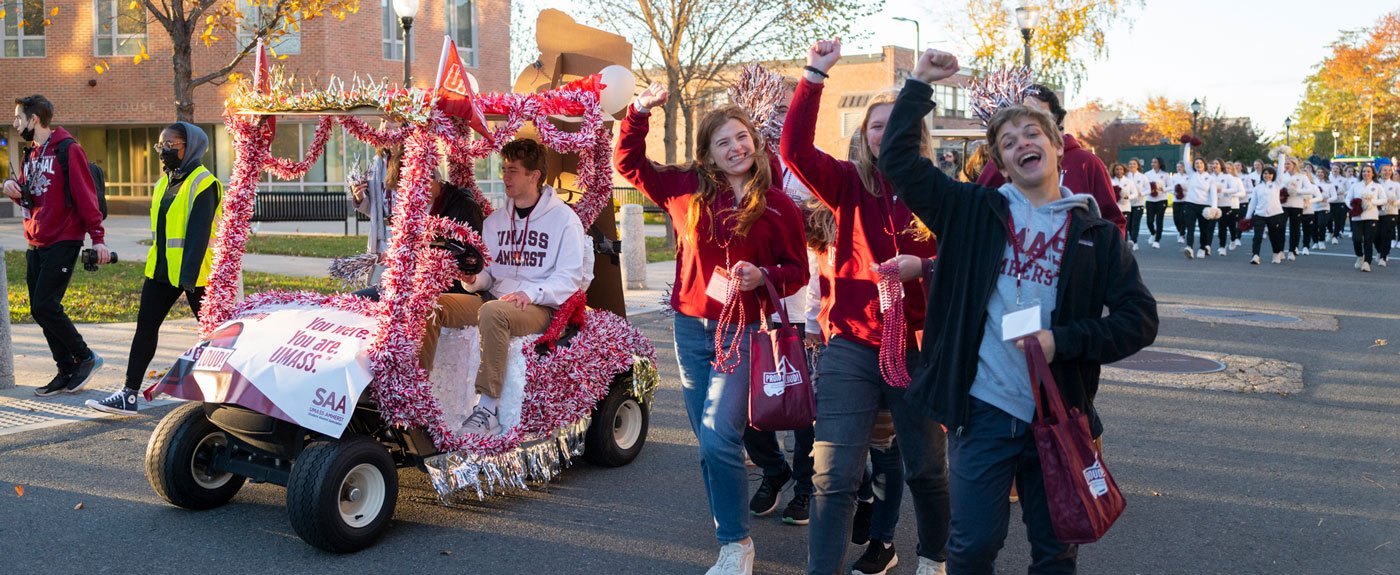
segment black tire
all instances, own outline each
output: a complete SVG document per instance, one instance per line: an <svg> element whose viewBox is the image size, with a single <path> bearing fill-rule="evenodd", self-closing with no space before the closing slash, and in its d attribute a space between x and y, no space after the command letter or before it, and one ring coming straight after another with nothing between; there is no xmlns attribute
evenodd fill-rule
<svg viewBox="0 0 1400 575"><path fill-rule="evenodd" d="M245 482L245 477L211 469L212 450L227 449L228 437L207 418L202 403L191 402L180 406L161 419L148 442L145 459L148 482L162 499L178 507L195 510L205 510L222 506L233 498Z"/></svg>
<svg viewBox="0 0 1400 575"><path fill-rule="evenodd" d="M366 436L348 434L338 440L316 442L307 447L293 464L287 486L286 504L289 521L297 534L310 545L334 553L347 553L359 551L373 544L383 533L395 512L397 493L397 471L394 461L386 448L378 442Z"/></svg>
<svg viewBox="0 0 1400 575"><path fill-rule="evenodd" d="M633 395L630 372L625 372L614 379L608 394L595 408L585 439L584 458L592 464L607 467L619 467L631 463L641 451L645 443L649 426L649 407Z"/></svg>

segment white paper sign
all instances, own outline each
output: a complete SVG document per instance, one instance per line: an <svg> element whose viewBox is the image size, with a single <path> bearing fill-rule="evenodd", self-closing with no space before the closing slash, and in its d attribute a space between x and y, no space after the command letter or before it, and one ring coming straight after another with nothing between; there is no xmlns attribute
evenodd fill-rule
<svg viewBox="0 0 1400 575"><path fill-rule="evenodd" d="M1004 341L1010 341L1018 339L1035 332L1041 330L1041 306L1036 305L1004 315L1002 319L1002 332Z"/></svg>

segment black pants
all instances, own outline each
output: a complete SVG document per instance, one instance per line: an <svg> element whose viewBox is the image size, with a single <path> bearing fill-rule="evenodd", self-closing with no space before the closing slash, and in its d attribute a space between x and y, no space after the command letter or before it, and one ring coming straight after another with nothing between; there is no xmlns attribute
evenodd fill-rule
<svg viewBox="0 0 1400 575"><path fill-rule="evenodd" d="M1329 229L1331 238L1340 238L1341 234L1345 231L1346 223L1348 219L1348 207L1343 203L1334 203L1330 203L1330 218Z"/></svg>
<svg viewBox="0 0 1400 575"><path fill-rule="evenodd" d="M1388 259L1391 249L1391 245L1394 240L1397 228L1397 220L1400 216L1392 215L1381 215L1377 227L1376 241L1374 241L1376 253L1383 259Z"/></svg>
<svg viewBox="0 0 1400 575"><path fill-rule="evenodd" d="M1255 220L1252 252L1254 256L1260 255L1260 250L1263 238L1266 233L1269 237L1272 249L1272 253L1277 254L1282 253L1284 249L1284 239L1283 234L1286 217L1283 213L1269 217L1255 216Z"/></svg>
<svg viewBox="0 0 1400 575"><path fill-rule="evenodd" d="M138 389L153 358L158 344L160 329L168 314L181 295L185 295L192 312L198 317L205 290L202 286L191 291L157 280L146 278L142 286L140 304L138 310L136 331L131 346L125 381L125 387L130 390Z"/></svg>
<svg viewBox="0 0 1400 575"><path fill-rule="evenodd" d="M1205 218L1204 211L1209 206L1197 204L1182 202L1187 219L1186 238L1186 243L1188 247L1195 245L1195 233L1199 227L1199 249L1209 251L1215 222Z"/></svg>
<svg viewBox="0 0 1400 575"><path fill-rule="evenodd" d="M1141 228L1144 215L1144 206L1132 206L1129 213L1127 233L1130 239L1135 245L1140 242Z"/></svg>
<svg viewBox="0 0 1400 575"><path fill-rule="evenodd" d="M1238 212L1236 209L1227 207L1220 207L1222 215L1218 222L1218 228L1219 247L1226 248L1232 239L1238 239L1239 235L1237 227Z"/></svg>
<svg viewBox="0 0 1400 575"><path fill-rule="evenodd" d="M1164 216L1167 206L1167 201L1150 201L1146 203L1146 218L1149 234L1153 241L1160 242L1164 226Z"/></svg>
<svg viewBox="0 0 1400 575"><path fill-rule="evenodd" d="M1288 252L1296 252L1300 244L1302 229L1302 208L1296 208L1284 207L1284 212L1287 218L1288 230Z"/></svg>
<svg viewBox="0 0 1400 575"><path fill-rule="evenodd" d="M26 252L26 282L31 304L31 314L41 328L59 372L65 373L74 369L76 363L89 357L91 352L64 309L62 302L78 261L78 256L83 244L81 241L64 241L43 248L31 247Z"/></svg>
<svg viewBox="0 0 1400 575"><path fill-rule="evenodd" d="M1177 232L1179 237L1186 238L1188 233L1188 222L1194 224L1194 220L1189 219L1188 212L1191 204L1179 200L1173 202L1172 206L1174 227ZM1188 239L1187 243L1190 243Z"/></svg>
<svg viewBox="0 0 1400 575"><path fill-rule="evenodd" d="M796 483L793 489L793 495L812 495L813 491L812 479L814 471L812 448L814 441L814 427L809 427L795 431L795 444L791 467L787 462L777 432L756 430L748 426L744 432L743 440L745 448L751 460L762 469L765 477L777 477L789 472Z"/></svg>
<svg viewBox="0 0 1400 575"><path fill-rule="evenodd" d="M1303 247L1311 249L1314 243L1317 242L1320 235L1317 229L1318 216L1315 212L1314 214L1305 214L1301 216L1303 232Z"/></svg>
<svg viewBox="0 0 1400 575"><path fill-rule="evenodd" d="M1362 257L1364 262L1371 263L1373 258L1373 250L1375 246L1375 238L1377 234L1377 220L1358 220L1352 219L1352 237L1354 250L1356 257Z"/></svg>

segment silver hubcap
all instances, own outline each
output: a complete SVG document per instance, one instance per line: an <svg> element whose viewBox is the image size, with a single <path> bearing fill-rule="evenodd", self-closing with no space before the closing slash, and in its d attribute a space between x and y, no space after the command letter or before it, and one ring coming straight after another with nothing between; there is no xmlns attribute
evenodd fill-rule
<svg viewBox="0 0 1400 575"><path fill-rule="evenodd" d="M386 486L384 476L376 466L366 463L362 463L353 468L342 481L339 491L339 510L342 521L351 528L362 528L373 522L381 512L385 499Z"/></svg>
<svg viewBox="0 0 1400 575"><path fill-rule="evenodd" d="M618 448L622 450L630 450L640 438L642 427L643 416L641 406L633 399L628 399L620 405L615 416L614 425L614 439Z"/></svg>
<svg viewBox="0 0 1400 575"><path fill-rule="evenodd" d="M195 448L191 462L191 474L196 484L205 489L212 490L221 488L233 478L233 474L225 472L215 472L212 467L215 450L227 448L228 439L222 432L215 432L205 436Z"/></svg>

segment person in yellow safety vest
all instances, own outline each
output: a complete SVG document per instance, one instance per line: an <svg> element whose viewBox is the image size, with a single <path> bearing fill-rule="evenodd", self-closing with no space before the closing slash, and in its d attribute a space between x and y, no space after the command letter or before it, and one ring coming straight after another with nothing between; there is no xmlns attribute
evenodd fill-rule
<svg viewBox="0 0 1400 575"><path fill-rule="evenodd" d="M123 415L135 415L137 411L137 392L156 350L160 328L167 314L183 293L197 317L212 263L212 243L221 214L222 185L202 164L201 159L208 147L208 138L201 128L187 122L177 122L162 130L156 149L160 156L164 174L155 186L151 210L153 242L148 254L137 319L137 325L131 348L124 388L101 401L87 400L86 405L94 410Z"/></svg>

